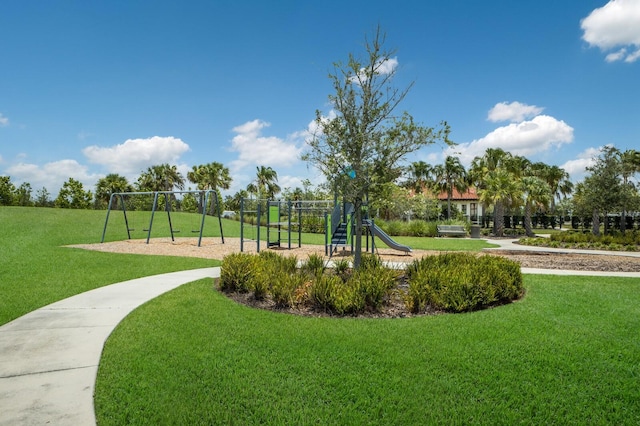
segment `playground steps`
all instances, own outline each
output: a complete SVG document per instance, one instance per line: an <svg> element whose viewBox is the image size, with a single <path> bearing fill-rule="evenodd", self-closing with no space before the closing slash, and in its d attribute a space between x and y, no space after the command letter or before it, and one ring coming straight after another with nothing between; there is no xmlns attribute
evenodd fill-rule
<svg viewBox="0 0 640 426"><path fill-rule="evenodd" d="M348 240L347 225L346 223L341 223L337 228L333 235L331 239L331 253L339 247L345 247L349 246Z"/></svg>

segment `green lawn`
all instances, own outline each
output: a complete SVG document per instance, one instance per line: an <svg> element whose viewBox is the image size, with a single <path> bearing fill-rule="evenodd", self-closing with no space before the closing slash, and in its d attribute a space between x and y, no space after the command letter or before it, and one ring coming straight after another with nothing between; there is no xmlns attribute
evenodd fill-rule
<svg viewBox="0 0 640 426"><path fill-rule="evenodd" d="M475 313L401 319L305 318L252 309L238 305L214 291L211 279L188 284L140 306L119 325L107 342L99 369L95 401L99 424L434 424L516 424L640 424L640 279L541 276L526 275L527 296L516 303ZM109 254L62 247L67 244L100 242L105 212L33 208L0 207L0 324L56 300L111 283L142 276L178 270L219 265L217 261L188 258ZM457 239L419 239L398 241L419 248L442 250L480 249L482 241ZM176 225L187 231L193 217L176 218ZM234 236L233 223L225 221L225 235ZM433 248L444 241L450 248Z"/></svg>
<svg viewBox="0 0 640 426"><path fill-rule="evenodd" d="M15 207L0 207L0 321L0 325L38 308L76 294L112 283L154 274L219 265L218 261L202 259L105 253L62 247L69 244L96 243L100 241L106 212L102 211Z"/></svg>
<svg viewBox="0 0 640 426"><path fill-rule="evenodd" d="M117 328L107 342L99 370L95 402L100 425L141 424L391 424L636 424L640 423L640 283L637 279L537 276L526 276L527 296L517 303L475 313L399 319L308 318L251 309L237 304L214 291L211 279L192 283L164 295L137 309Z"/></svg>

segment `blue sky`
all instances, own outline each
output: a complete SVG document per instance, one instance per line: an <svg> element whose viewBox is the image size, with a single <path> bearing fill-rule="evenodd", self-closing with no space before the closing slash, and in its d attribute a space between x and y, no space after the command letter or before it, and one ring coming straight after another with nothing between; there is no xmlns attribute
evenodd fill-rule
<svg viewBox="0 0 640 426"><path fill-rule="evenodd" d="M29 181L34 191L44 187L55 197L62 183L72 176L93 191L96 181L109 173L120 173L133 181L149 166L166 162L177 165L185 174L194 165L218 161L230 168L234 182L229 194L245 187L254 178L257 165L272 166L278 173L281 187L294 187L304 178L320 179L299 157L316 110L331 114L327 99L332 90L328 76L334 62L346 61L350 52L362 57L364 36L372 34L378 23L387 35L385 47L397 50L395 86L402 88L415 83L399 110L407 110L418 122L431 127L446 119L452 129L452 139L459 144L450 152L437 145L415 153L407 160L440 164L447 153L457 152L465 164L491 146L565 168L576 182L584 176L584 168L600 147L610 143L623 150L640 147L640 0L404 1L209 1L56 1L8 0L0 7L0 175L9 175L16 185Z"/></svg>

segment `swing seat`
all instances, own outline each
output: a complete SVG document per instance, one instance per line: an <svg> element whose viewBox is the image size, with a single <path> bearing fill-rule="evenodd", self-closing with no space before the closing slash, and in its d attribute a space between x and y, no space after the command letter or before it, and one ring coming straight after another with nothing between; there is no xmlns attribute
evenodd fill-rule
<svg viewBox="0 0 640 426"><path fill-rule="evenodd" d="M200 230L191 230L192 233L200 233Z"/></svg>

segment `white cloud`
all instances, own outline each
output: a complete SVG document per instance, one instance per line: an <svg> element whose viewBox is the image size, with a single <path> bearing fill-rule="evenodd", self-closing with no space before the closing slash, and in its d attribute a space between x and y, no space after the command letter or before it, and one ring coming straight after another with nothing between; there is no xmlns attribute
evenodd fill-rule
<svg viewBox="0 0 640 426"><path fill-rule="evenodd" d="M375 66L375 73L378 75L387 75L393 73L397 67L399 62L398 62L397 58L391 58L384 60L378 61ZM350 82L358 84L361 81L366 81L367 79L365 72L366 68L362 67L357 75L350 77Z"/></svg>
<svg viewBox="0 0 640 426"><path fill-rule="evenodd" d="M103 165L111 173L118 173L127 176L137 175L149 166L165 163L175 164L181 155L190 150L189 145L178 138L155 136L147 139L130 139L121 144L109 147L90 146L83 149L83 153L91 163Z"/></svg>
<svg viewBox="0 0 640 426"><path fill-rule="evenodd" d="M283 176L279 176L278 183L280 187L284 190L286 188L293 190L297 187L302 188L302 181L301 177L297 176L293 176L285 175Z"/></svg>
<svg viewBox="0 0 640 426"><path fill-rule="evenodd" d="M570 160L559 166L569 174L572 181L577 182L582 180L586 174L586 168L595 164L594 158L600 156L601 148L589 148L579 154L576 159Z"/></svg>
<svg viewBox="0 0 640 426"><path fill-rule="evenodd" d="M611 62L621 60L632 63L640 57L640 0L611 0L604 6L593 10L588 16L581 21L581 28L584 32L582 38L591 46L597 47L604 51L616 49L616 51L609 54L605 57L606 61Z"/></svg>
<svg viewBox="0 0 640 426"><path fill-rule="evenodd" d="M509 103L504 102L496 104L488 113L488 120L492 122L510 121L511 122L520 122L528 118L534 117L540 114L545 109L534 105L527 105L516 101Z"/></svg>
<svg viewBox="0 0 640 426"><path fill-rule="evenodd" d="M83 184L84 190L95 191L95 184L101 176L89 173L87 167L74 160L68 159L47 163L42 166L34 164L21 162L7 168L6 172L12 177L12 181L19 184L27 182L31 185L32 189L36 191L44 187L48 190L52 197L55 198L63 184L71 177L79 181Z"/></svg>
<svg viewBox="0 0 640 426"><path fill-rule="evenodd" d="M280 138L273 136L262 136L262 130L271 124L257 119L233 128L233 130L237 135L232 138L231 145L231 150L238 153L238 159L232 162L230 166L232 170L237 171L247 166L268 166L275 169L279 166L289 167L298 162L301 149L296 142L299 134L294 134L294 140L290 140L286 141Z"/></svg>
<svg viewBox="0 0 640 426"><path fill-rule="evenodd" d="M4 127L9 126L9 121L8 117L4 116L1 112L0 114L0 127Z"/></svg>
<svg viewBox="0 0 640 426"><path fill-rule="evenodd" d="M459 144L446 150L445 155L457 155L463 163L468 165L474 157L483 155L488 148L500 148L513 154L528 157L542 153L573 141L573 128L563 121L547 115L539 115L530 120L499 127L480 139L473 140L472 142Z"/></svg>

